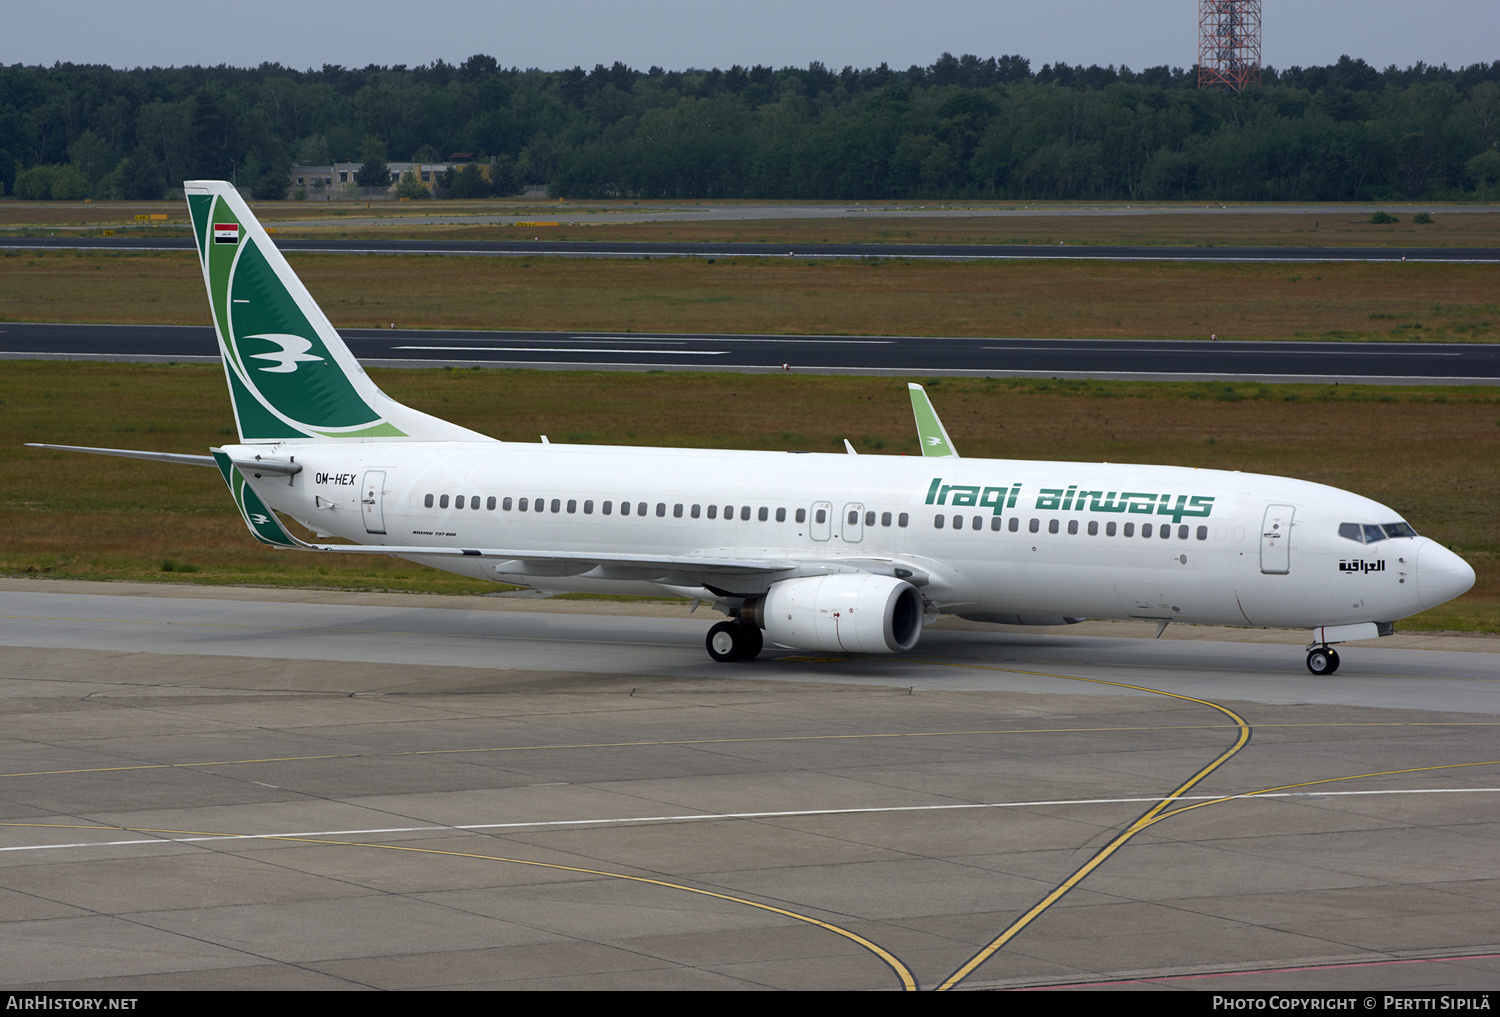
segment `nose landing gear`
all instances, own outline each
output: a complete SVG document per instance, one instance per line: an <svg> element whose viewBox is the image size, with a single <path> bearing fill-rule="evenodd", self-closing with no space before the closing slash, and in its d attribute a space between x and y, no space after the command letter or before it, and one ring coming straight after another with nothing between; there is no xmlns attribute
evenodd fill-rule
<svg viewBox="0 0 1500 1017"><path fill-rule="evenodd" d="M1311 649L1307 657L1307 668L1313 674L1319 676L1331 675L1339 669L1340 659L1336 651L1327 646L1322 646Z"/></svg>
<svg viewBox="0 0 1500 1017"><path fill-rule="evenodd" d="M740 660L750 660L758 656L763 647L763 636L758 628L743 625L737 621L723 621L714 625L707 634L706 644L709 655L717 662L725 663Z"/></svg>

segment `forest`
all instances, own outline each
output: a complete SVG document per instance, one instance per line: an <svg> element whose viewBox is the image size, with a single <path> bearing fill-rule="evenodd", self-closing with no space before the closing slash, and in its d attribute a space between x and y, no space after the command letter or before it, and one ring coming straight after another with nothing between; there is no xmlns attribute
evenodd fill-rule
<svg viewBox="0 0 1500 1017"><path fill-rule="evenodd" d="M279 65L120 69L72 64L0 66L0 194L34 200L169 198L184 178L230 178L261 200L288 198L291 165L446 160L457 154L492 168L481 187L478 173L433 189L438 197L476 197L541 184L556 198L676 198L1326 201L1415 199L1492 201L1500 191L1500 61L1456 69L1423 65L1379 70L1347 56L1330 66L1264 70L1262 84L1238 94L1198 89L1193 69L1045 65L1035 71L1024 57L943 56L928 67L833 70L815 62L804 68L633 69L621 64L557 71L507 68L485 54L454 64L294 70Z"/></svg>

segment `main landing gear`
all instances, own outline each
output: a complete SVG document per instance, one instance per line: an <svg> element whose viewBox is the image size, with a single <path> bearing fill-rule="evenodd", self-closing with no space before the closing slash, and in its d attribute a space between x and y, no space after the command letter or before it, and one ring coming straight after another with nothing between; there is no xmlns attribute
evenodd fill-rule
<svg viewBox="0 0 1500 1017"><path fill-rule="evenodd" d="M717 623L708 632L706 642L708 653L717 662L729 662L754 659L763 649L763 637L760 630L731 620Z"/></svg>
<svg viewBox="0 0 1500 1017"><path fill-rule="evenodd" d="M1322 646L1311 649L1307 657L1307 668L1313 674L1319 676L1331 675L1339 669L1340 659L1336 651L1327 646Z"/></svg>

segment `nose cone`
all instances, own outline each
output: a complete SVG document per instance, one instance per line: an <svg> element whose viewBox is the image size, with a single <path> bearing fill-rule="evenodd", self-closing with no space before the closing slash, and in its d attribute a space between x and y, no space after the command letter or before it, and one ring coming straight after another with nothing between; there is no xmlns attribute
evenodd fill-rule
<svg viewBox="0 0 1500 1017"><path fill-rule="evenodd" d="M1473 568L1460 557L1435 542L1428 541L1420 548L1416 569L1419 600L1425 608L1432 608L1457 597L1471 589L1476 578Z"/></svg>

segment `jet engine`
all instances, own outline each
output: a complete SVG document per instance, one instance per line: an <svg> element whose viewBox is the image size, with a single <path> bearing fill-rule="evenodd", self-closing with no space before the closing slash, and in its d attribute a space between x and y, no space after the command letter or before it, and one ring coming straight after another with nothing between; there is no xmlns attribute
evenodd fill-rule
<svg viewBox="0 0 1500 1017"><path fill-rule="evenodd" d="M921 637L924 612L922 598L914 585L897 578L866 573L853 573L791 579L775 583L742 617L765 629L765 639L788 648L837 652L889 653L911 650Z"/></svg>

